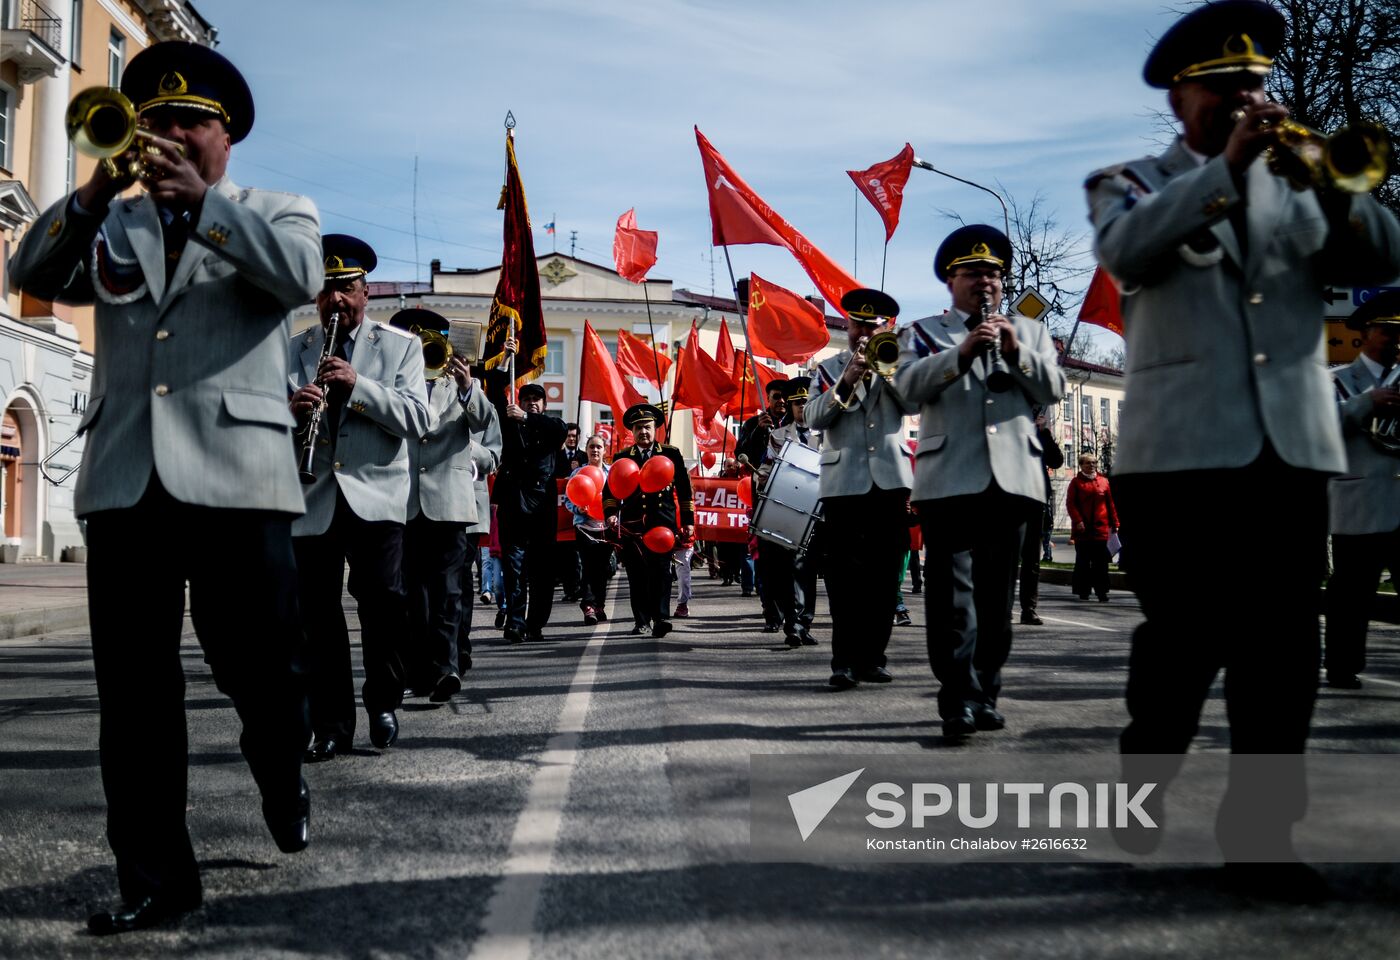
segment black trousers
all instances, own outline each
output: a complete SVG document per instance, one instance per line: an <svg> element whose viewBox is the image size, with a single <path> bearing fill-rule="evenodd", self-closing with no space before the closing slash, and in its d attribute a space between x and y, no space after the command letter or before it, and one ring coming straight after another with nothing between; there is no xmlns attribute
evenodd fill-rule
<svg viewBox="0 0 1400 960"><path fill-rule="evenodd" d="M1349 677L1363 672L1366 664L1366 642L1370 611L1384 569L1390 569L1393 575L1400 575L1400 529L1386 533L1359 535L1332 535L1333 571L1327 586L1326 597L1325 668L1329 677Z"/></svg>
<svg viewBox="0 0 1400 960"><path fill-rule="evenodd" d="M659 622L670 620L670 604L672 592L671 554L657 554L646 548L638 536L624 535L622 542L621 558L627 574L630 596L630 602L635 625L653 625Z"/></svg>
<svg viewBox="0 0 1400 960"><path fill-rule="evenodd" d="M100 710L99 757L108 805L107 836L116 859L121 895L131 903L153 894L198 898L201 882L186 825L187 755L183 671L180 646L188 582L191 620L219 690L232 699L242 725L239 745L267 805L292 804L299 786L302 754L310 737L304 681L289 514L201 507L176 502L154 477L143 498L134 507L87 516L88 582L92 643Z"/></svg>
<svg viewBox="0 0 1400 960"><path fill-rule="evenodd" d="M555 558L557 546L557 513L550 499L547 506L531 513L500 509L497 516L502 553L503 587L506 594L507 628L522 631L528 628L541 629L549 622L554 596Z"/></svg>
<svg viewBox="0 0 1400 960"><path fill-rule="evenodd" d="M1039 575L1042 552L1043 527L1046 512L1044 505L1036 504L1034 509L1028 512L1019 561L1020 578L1019 583L1019 602L1022 613L1035 613L1038 607L1039 585Z"/></svg>
<svg viewBox="0 0 1400 960"><path fill-rule="evenodd" d="M830 497L822 499L822 537L827 549L822 562L832 622L832 670L850 669L860 671L886 665L885 651L891 636L901 570L909 546L907 489L884 490L873 486L867 493L855 496Z"/></svg>
<svg viewBox="0 0 1400 960"><path fill-rule="evenodd" d="M1075 543L1076 560L1072 576L1072 591L1081 598L1087 597L1091 591L1101 598L1107 597L1109 592L1109 557L1107 540L1090 540L1078 536Z"/></svg>
<svg viewBox="0 0 1400 960"><path fill-rule="evenodd" d="M405 683L404 658L408 628L403 572L404 525L390 521L370 522L359 519L338 491L334 519L325 534L293 538L303 628L308 642L309 694L313 729L318 738L332 738L347 746L353 738L356 721L353 673L348 631L341 599L347 561L350 569L348 589L357 604L365 679L360 693L367 713L373 715L399 708Z"/></svg>
<svg viewBox="0 0 1400 960"><path fill-rule="evenodd" d="M1126 699L1131 720L1119 739L1122 753L1130 755L1184 754L1197 732L1201 708L1219 670L1225 669L1224 691L1233 754L1299 754L1291 782L1281 783L1233 775L1221 808L1219 837L1227 859L1241 859L1254 851L1237 849L1242 838L1270 832L1283 843L1289 826L1306 812L1306 791L1302 762L1318 683L1320 587L1325 571L1327 511L1325 474L1288 466L1268 447L1251 465L1237 469L1115 476L1115 501L1133 544L1128 577L1146 618L1133 635ZM1202 564L1211 560L1206 545L1186 532L1217 521L1227 518L1232 545L1232 594L1245 598L1277 597L1278 602L1240 602L1218 605L1207 617L1199 610ZM1153 768L1150 775L1165 781L1173 771ZM1124 757L1125 774L1138 761Z"/></svg>
<svg viewBox="0 0 1400 960"><path fill-rule="evenodd" d="M957 716L965 707L978 704L995 706L1001 687L1001 673L1012 644L1011 614L1017 569L1023 543L1026 518L1039 503L1005 492L994 485L977 494L917 502L926 547L925 596L927 649L933 673L940 683L938 699L941 718Z"/></svg>
<svg viewBox="0 0 1400 960"><path fill-rule="evenodd" d="M466 549L461 580L461 611L457 636L457 658L459 674L471 668L471 625L476 597L476 583L474 575L474 567L478 566L480 555L479 543L482 533L465 533L464 540ZM489 589L483 581L483 591Z"/></svg>
<svg viewBox="0 0 1400 960"><path fill-rule="evenodd" d="M468 569L466 523L430 520L421 512L406 524L404 532L404 571L412 661L408 668L410 682L425 685L436 682L438 678L458 670L458 639L463 610L463 571Z"/></svg>
<svg viewBox="0 0 1400 960"><path fill-rule="evenodd" d="M800 557L796 551L766 541L761 544L758 560L765 593L780 616L784 634L789 637L800 637L809 632L813 620L819 562L817 554L811 550Z"/></svg>
<svg viewBox="0 0 1400 960"><path fill-rule="evenodd" d="M604 612L607 599L607 585L611 575L610 557L614 551L613 545L599 534L596 539L583 532L576 532L577 554L582 565L580 603L592 607Z"/></svg>

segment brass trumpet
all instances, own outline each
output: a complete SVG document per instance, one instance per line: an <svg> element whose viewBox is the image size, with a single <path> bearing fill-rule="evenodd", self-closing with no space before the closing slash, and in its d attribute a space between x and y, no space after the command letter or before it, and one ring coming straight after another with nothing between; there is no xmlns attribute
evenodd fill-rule
<svg viewBox="0 0 1400 960"><path fill-rule="evenodd" d="M426 380L436 380L446 375L448 364L454 353L453 348L447 337L438 331L415 324L410 326L409 331L419 337L422 343Z"/></svg>
<svg viewBox="0 0 1400 960"><path fill-rule="evenodd" d="M65 125L68 137L79 152L99 159L107 176L116 182L150 178L152 171L143 158L145 154L160 154L162 148L150 142L155 136L142 127L134 105L120 90L112 87L93 87L80 92L71 100L66 112ZM126 161L124 170L116 160L134 149L137 154ZM183 156L184 148L178 144L169 144Z"/></svg>
<svg viewBox="0 0 1400 960"><path fill-rule="evenodd" d="M1266 151L1270 171L1287 180L1293 189L1302 190L1312 187L1338 190L1349 193L1370 193L1389 175L1393 145L1390 133L1381 125L1365 121L1341 128L1329 136L1289 119L1266 125L1276 131L1276 143ZM1237 122L1244 116L1244 110L1235 110L1230 117Z"/></svg>
<svg viewBox="0 0 1400 960"><path fill-rule="evenodd" d="M900 349L898 333L893 328L879 331L867 339L864 350L867 366L887 381L891 380L897 369Z"/></svg>

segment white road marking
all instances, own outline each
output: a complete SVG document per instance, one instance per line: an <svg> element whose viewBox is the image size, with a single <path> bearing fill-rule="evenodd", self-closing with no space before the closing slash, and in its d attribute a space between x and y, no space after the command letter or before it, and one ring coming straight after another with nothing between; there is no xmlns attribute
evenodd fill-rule
<svg viewBox="0 0 1400 960"><path fill-rule="evenodd" d="M515 825L501 879L487 905L482 930L469 955L469 960L528 960L542 886L550 870L560 831L571 775L577 760L579 740L585 725L602 646L614 621L610 620L598 625L583 651L562 708L555 732L536 761L538 765L527 794L526 804Z"/></svg>
<svg viewBox="0 0 1400 960"><path fill-rule="evenodd" d="M1107 628L1096 625L1042 615L1042 619L1048 622L1070 625L1103 632L1118 633L1127 632L1121 629Z"/></svg>

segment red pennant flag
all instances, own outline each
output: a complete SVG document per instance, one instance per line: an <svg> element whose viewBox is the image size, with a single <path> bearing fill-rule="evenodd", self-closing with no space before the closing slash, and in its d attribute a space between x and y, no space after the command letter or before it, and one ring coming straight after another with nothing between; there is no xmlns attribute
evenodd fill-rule
<svg viewBox="0 0 1400 960"><path fill-rule="evenodd" d="M1104 327L1122 336L1124 332L1124 323L1121 311L1121 299L1120 292L1113 278L1101 267L1097 267L1085 296L1078 318L1082 322Z"/></svg>
<svg viewBox="0 0 1400 960"><path fill-rule="evenodd" d="M614 255L617 273L633 283L644 283L648 271L656 262L656 253L658 242L658 232L637 229L635 209L630 209L618 218L614 243Z"/></svg>
<svg viewBox="0 0 1400 960"><path fill-rule="evenodd" d="M847 172L863 195L867 198L880 214L886 228L886 243L892 237L898 223L903 191L911 172L914 156L913 147L908 142L897 156L862 171L848 170Z"/></svg>
<svg viewBox="0 0 1400 960"><path fill-rule="evenodd" d="M612 411L614 418L619 420L628 407L644 401L643 397L619 372L610 354L589 321L585 320L583 343L580 365L580 399L606 404Z"/></svg>
<svg viewBox="0 0 1400 960"><path fill-rule="evenodd" d="M717 418L712 419L707 427L699 412L692 411L693 434L699 452L709 451L718 454L725 450L733 452L737 445L737 439L732 432L727 429L723 421Z"/></svg>
<svg viewBox="0 0 1400 960"><path fill-rule="evenodd" d="M486 370L505 366L504 343L513 334L520 344L515 359L515 385L519 386L543 374L547 344L536 261L525 196L516 159L513 136L508 132L506 181L498 207L505 210L503 233L504 243L499 280L490 309L483 363Z"/></svg>
<svg viewBox="0 0 1400 960"><path fill-rule="evenodd" d="M619 328L617 346L617 367L623 375L647 379L660 389L666 378L672 362L663 351L655 349L645 341Z"/></svg>
<svg viewBox="0 0 1400 960"><path fill-rule="evenodd" d="M768 384L775 380L783 379L782 373L756 361L750 361L748 353L738 353L732 367L732 380L738 390L724 409L727 416L743 419L761 412L766 406L766 395Z"/></svg>
<svg viewBox="0 0 1400 960"><path fill-rule="evenodd" d="M712 419L715 415L737 391L730 372L719 365L699 347L697 330L693 321L689 337L678 358L676 379L673 388L672 402L676 408L689 408L701 410L706 420Z"/></svg>
<svg viewBox="0 0 1400 960"><path fill-rule="evenodd" d="M763 243L785 247L793 254L827 300L839 311L841 297L845 292L862 286L776 212L744 182L696 126L695 131L705 173L712 223L712 242L716 245Z"/></svg>
<svg viewBox="0 0 1400 960"><path fill-rule="evenodd" d="M748 327L751 349L756 354L791 363L803 363L826 346L830 338L822 310L795 293L751 273Z"/></svg>
<svg viewBox="0 0 1400 960"><path fill-rule="evenodd" d="M722 367L729 369L733 367L735 352L725 318L721 317L717 343L715 351L715 360Z"/></svg>

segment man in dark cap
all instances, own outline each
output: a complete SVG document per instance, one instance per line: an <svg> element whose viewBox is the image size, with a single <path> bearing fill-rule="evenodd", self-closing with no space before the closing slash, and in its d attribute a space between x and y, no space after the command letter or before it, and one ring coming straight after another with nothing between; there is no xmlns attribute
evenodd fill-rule
<svg viewBox="0 0 1400 960"><path fill-rule="evenodd" d="M760 539L758 561L759 572L763 585L781 614L785 641L789 647L817 644L810 632L816 601L816 582L820 563L819 538L815 533L807 549L800 553L770 540ZM820 448L820 435L805 423L805 408L809 397L810 377L798 377L782 382L786 423L770 432L761 473L766 478L789 439L813 449Z"/></svg>
<svg viewBox="0 0 1400 960"><path fill-rule="evenodd" d="M232 147L248 133L253 120L252 97L235 67L214 51L184 42L154 43L131 60L121 84L154 135L144 159L143 193L122 198L129 174L110 176L101 166L75 193L58 202L30 226L11 265L11 281L33 297L79 304L96 303L93 395L78 429L86 438L74 509L86 520L92 646L101 713L100 761L108 804L107 828L124 907L89 918L93 933L108 934L150 926L202 903L199 872L185 823L187 750L180 640L187 585L195 630L220 690L232 698L243 726L239 743L263 797L263 815L280 849L291 853L307 845L310 802L299 764L310 732L297 658L299 631L290 527L304 507L291 444L291 419L286 410L285 347L290 311L310 299L320 283L319 225L315 207L304 197L239 188L224 175Z"/></svg>
<svg viewBox="0 0 1400 960"><path fill-rule="evenodd" d="M397 711L404 691L404 657L408 626L403 570L404 530L410 493L409 448L427 434L433 419L427 403L421 341L406 331L365 319L368 297L366 276L378 261L369 245L349 235L331 234L323 238L325 284L315 299L321 323L290 339L287 359L292 385L291 412L304 424L318 404L326 403L313 460L314 482L305 487L306 512L293 526L302 618L310 652L309 689L314 740L305 757L310 762L327 761L350 751L356 722L350 643L342 602L345 566L350 566L349 591L357 601L365 680L361 691L372 745L383 750L398 739ZM331 356L322 360L334 316L335 338Z"/></svg>
<svg viewBox="0 0 1400 960"><path fill-rule="evenodd" d="M433 703L447 702L460 688L458 636L463 614L463 571L469 557L467 528L480 520L474 481L473 441L493 437L499 450L498 414L461 355L452 355L440 375L426 381L429 408L434 426L416 443L408 443L410 488L403 549L410 635L406 653L408 678L414 690L427 694ZM431 310L415 308L401 310L390 319L390 326L417 334L421 331L446 336L449 320Z"/></svg>
<svg viewBox="0 0 1400 960"><path fill-rule="evenodd" d="M841 691L863 683L889 683L885 652L892 631L900 572L909 544L907 505L912 476L903 442L904 418L916 410L894 385L868 366L865 348L868 340L892 323L899 310L893 298L875 289L856 289L843 296L841 306L848 316L848 348L816 366L812 380L819 390L806 404L802 417L810 428L823 431L819 486L823 517L820 535L828 545L823 569L832 624L831 686Z"/></svg>
<svg viewBox="0 0 1400 960"><path fill-rule="evenodd" d="M1165 89L1182 134L1163 155L1099 170L1086 181L1099 261L1120 287L1127 342L1127 387L1115 464L1115 500L1132 542L1131 583L1147 619L1134 633L1127 692L1130 722L1121 737L1125 778L1166 782L1180 763L1154 764L1147 755L1184 755L1197 730L1201 706L1223 666L1232 753L1302 755L1318 685L1320 584L1325 571L1326 478L1347 468L1323 352L1322 293L1325 284L1382 283L1400 274L1400 224L1372 198L1323 188L1296 190L1272 172L1264 151L1277 143L1276 125L1289 111L1266 97L1264 85L1287 25L1272 5L1254 0L1232 0L1197 7L1171 27L1150 53L1143 75L1150 86ZM1300 755L1282 783L1251 775L1232 775L1216 831L1228 863L1291 857L1291 825L1305 813L1306 791ZM1226 604L1203 617L1199 604L1200 540L1182 534L1220 511L1230 503L1231 575L1237 596L1286 596L1288 602ZM1319 876L1301 864L1284 862L1257 871L1231 869L1255 890L1292 899L1316 899L1327 892Z"/></svg>
<svg viewBox="0 0 1400 960"><path fill-rule="evenodd" d="M1329 527L1332 538L1333 571L1326 590L1325 668L1328 686L1344 689L1360 689L1359 675L1364 669L1369 612L1384 568L1400 575L1400 423L1397 356L1400 352L1400 291L1390 290L1375 294L1348 319L1347 326L1361 334L1362 346L1356 361L1334 373L1347 458L1347 472L1328 481ZM1389 429L1377 437L1371 426L1376 423Z"/></svg>
<svg viewBox="0 0 1400 960"><path fill-rule="evenodd" d="M1026 519L1045 504L1045 478L1033 407L1060 401L1065 381L1049 334L1044 325L1023 316L1002 314L1002 282L1013 260L1010 240L998 229L985 225L967 225L948 235L935 254L934 273L950 292L952 307L940 316L918 320L904 331L895 384L910 401L921 404L913 496L926 544L925 597L927 644L932 669L940 683L939 711L945 736L957 737L1002 728L1006 722L997 707L1002 671L1011 647L1013 593Z"/></svg>
<svg viewBox="0 0 1400 960"><path fill-rule="evenodd" d="M694 506L690 478L678 448L656 442L657 429L665 421L661 410L647 402L629 407L623 417L623 425L633 433L634 445L616 455L603 498L605 521L610 538L621 543L621 558L627 572L634 623L633 634L663 637L672 629L670 614L671 582L671 549L661 552L650 550L642 539L649 530L660 527L671 531L677 544L694 540ZM643 490L641 484L626 498L618 498L611 485L619 461L632 460L641 468L653 457L663 457L671 461L673 469L671 483L654 493Z"/></svg>
<svg viewBox="0 0 1400 960"><path fill-rule="evenodd" d="M504 637L510 643L539 640L552 612L556 561L558 495L555 480L556 457L567 432L563 420L545 413L546 395L543 386L533 382L520 386L516 402L509 401L505 388L491 392L497 400L503 437L501 461L493 492L502 552L504 589L506 597ZM508 355L516 351L516 340L507 339L505 349ZM505 379L499 370L492 375Z"/></svg>

